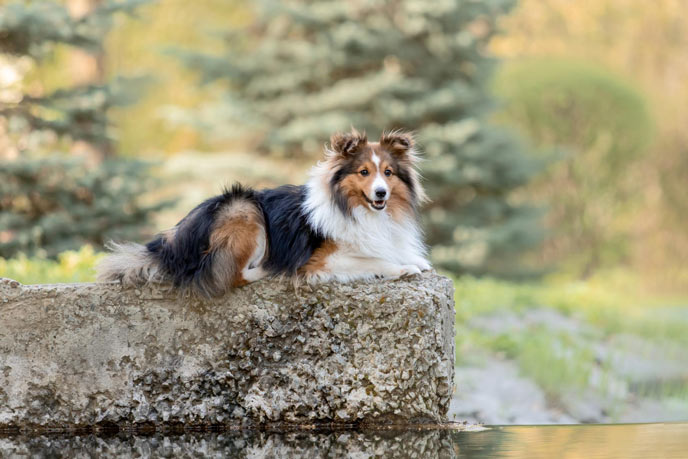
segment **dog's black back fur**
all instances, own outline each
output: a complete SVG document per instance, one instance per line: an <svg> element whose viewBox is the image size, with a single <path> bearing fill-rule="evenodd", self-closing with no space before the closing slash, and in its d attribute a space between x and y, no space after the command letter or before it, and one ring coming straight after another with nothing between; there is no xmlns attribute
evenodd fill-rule
<svg viewBox="0 0 688 459"><path fill-rule="evenodd" d="M273 274L285 273L291 275L295 274L300 267L307 263L313 252L323 243L323 238L312 229L302 209L302 204L306 197L306 186L285 185L274 189L264 190L256 193L257 200L259 201L264 214L269 248L267 262L262 266Z"/></svg>

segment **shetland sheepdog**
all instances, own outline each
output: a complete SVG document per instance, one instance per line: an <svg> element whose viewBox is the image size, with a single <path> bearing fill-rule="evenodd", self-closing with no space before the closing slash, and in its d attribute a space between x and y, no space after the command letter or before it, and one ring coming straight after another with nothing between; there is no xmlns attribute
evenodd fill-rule
<svg viewBox="0 0 688 459"><path fill-rule="evenodd" d="M221 296L231 289L271 276L283 276L308 282L369 280L377 277L392 278L415 274L431 268L418 219L418 207L426 198L416 167L418 160L412 135L397 131L383 134L378 142L369 142L366 136L353 129L350 133L334 133L325 149L325 159L312 168L308 182L300 186L286 185L274 189L254 190L237 184L197 206L173 228L162 232L145 245L130 243L109 243L108 248L114 251L98 265L98 281L119 281L129 286L151 283L168 283L179 289L208 297Z"/></svg>

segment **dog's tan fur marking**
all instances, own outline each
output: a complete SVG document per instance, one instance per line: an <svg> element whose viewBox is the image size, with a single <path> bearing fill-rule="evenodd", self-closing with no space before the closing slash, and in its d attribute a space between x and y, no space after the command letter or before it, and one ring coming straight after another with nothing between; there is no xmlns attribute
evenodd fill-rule
<svg viewBox="0 0 688 459"><path fill-rule="evenodd" d="M299 269L299 274L307 276L323 271L327 263L327 258L337 251L337 245L334 241L327 239L316 249L308 260L308 262Z"/></svg>
<svg viewBox="0 0 688 459"><path fill-rule="evenodd" d="M359 153L356 162L356 173L349 175L340 182L339 186L346 196L349 203L349 209L358 206L367 206L367 202L364 196L367 196L366 190L370 189L371 185L375 179L378 169L372 159L373 149L368 147ZM367 169L369 173L367 176L363 176L360 171Z"/></svg>
<svg viewBox="0 0 688 459"><path fill-rule="evenodd" d="M236 287L244 285L248 282L243 279L241 272L248 263L257 246L257 238L261 227L264 223L262 215L252 203L240 201L234 203L222 210L216 221L215 226L211 232L209 250L222 254L226 259L226 263L218 263L217 266L231 264L233 269L227 269L223 272L216 272L216 278L225 277L227 284Z"/></svg>
<svg viewBox="0 0 688 459"><path fill-rule="evenodd" d="M392 175L389 177L384 177L390 189L390 196L387 202L387 209L393 219L399 221L404 218L407 218L411 212L412 206L412 199L410 191L406 185L394 172L393 166L386 159L381 162L381 170L388 168L392 170Z"/></svg>
<svg viewBox="0 0 688 459"><path fill-rule="evenodd" d="M344 157L347 157L353 155L358 151L367 146L368 139L365 132L361 133L352 128L351 133L336 133L331 136L331 145L335 152Z"/></svg>
<svg viewBox="0 0 688 459"><path fill-rule="evenodd" d="M415 143L412 135L398 131L390 131L382 134L380 141L380 145L392 154L399 156L403 156L413 149Z"/></svg>

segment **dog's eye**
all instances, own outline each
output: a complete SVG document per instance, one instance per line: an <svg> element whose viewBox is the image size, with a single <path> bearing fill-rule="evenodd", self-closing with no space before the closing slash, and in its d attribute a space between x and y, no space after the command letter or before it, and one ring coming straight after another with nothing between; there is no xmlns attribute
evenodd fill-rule
<svg viewBox="0 0 688 459"><path fill-rule="evenodd" d="M366 169L364 169L360 171L360 174L363 176L367 176L369 175L369 171Z"/></svg>
<svg viewBox="0 0 688 459"><path fill-rule="evenodd" d="M392 175L392 171L390 169L386 169L384 172L384 175L388 177L390 177Z"/></svg>

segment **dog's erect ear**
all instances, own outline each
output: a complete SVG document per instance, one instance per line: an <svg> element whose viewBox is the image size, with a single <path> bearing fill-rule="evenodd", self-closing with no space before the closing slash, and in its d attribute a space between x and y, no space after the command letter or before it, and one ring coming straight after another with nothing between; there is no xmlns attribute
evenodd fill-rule
<svg viewBox="0 0 688 459"><path fill-rule="evenodd" d="M401 156L406 154L413 148L414 142L413 137L411 134L399 131L391 131L383 134L380 139L381 146L393 154Z"/></svg>
<svg viewBox="0 0 688 459"><path fill-rule="evenodd" d="M361 133L354 129L349 133L337 133L333 134L330 141L332 149L338 154L345 157L352 155L360 148L364 147L367 143L367 137L365 132Z"/></svg>

